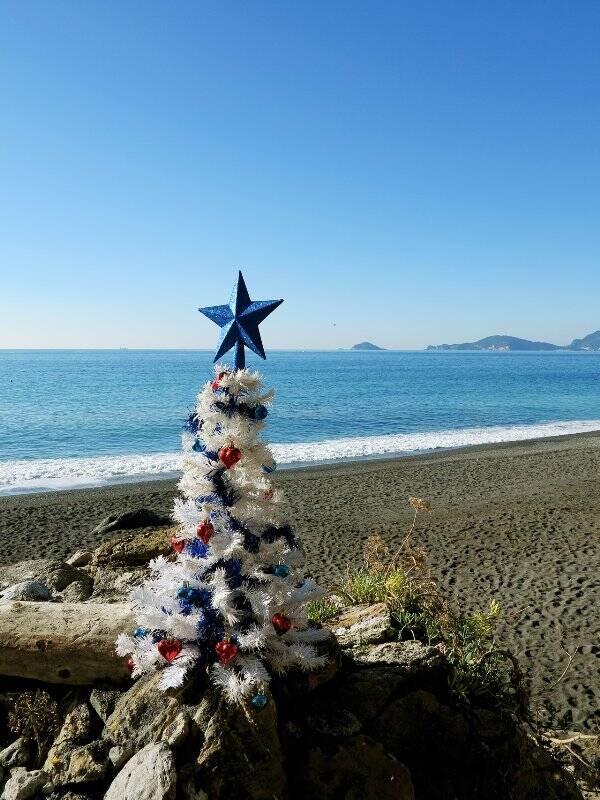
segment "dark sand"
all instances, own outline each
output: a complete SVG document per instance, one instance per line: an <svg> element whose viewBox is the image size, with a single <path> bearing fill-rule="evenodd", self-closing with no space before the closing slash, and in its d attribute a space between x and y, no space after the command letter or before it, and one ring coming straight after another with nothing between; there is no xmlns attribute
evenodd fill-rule
<svg viewBox="0 0 600 800"><path fill-rule="evenodd" d="M492 598L499 600L506 616L499 629L499 639L519 657L532 683L535 707L540 706L540 720L558 727L597 730L600 722L600 434L587 434L523 443L479 447L416 457L283 471L277 474L277 483L287 491L291 519L306 548L309 571L327 586L341 576L348 565L359 562L366 536L378 532L393 546L399 544L410 521L409 494L430 499L433 513L421 516L413 541L427 548L433 573L441 585L464 609L486 608ZM169 513L176 485L169 480L93 489L0 498L0 559L6 563L41 556L65 557L77 549L92 547L99 541L90 531L107 514L143 507ZM567 651L574 660L563 680L554 685L568 662Z"/></svg>

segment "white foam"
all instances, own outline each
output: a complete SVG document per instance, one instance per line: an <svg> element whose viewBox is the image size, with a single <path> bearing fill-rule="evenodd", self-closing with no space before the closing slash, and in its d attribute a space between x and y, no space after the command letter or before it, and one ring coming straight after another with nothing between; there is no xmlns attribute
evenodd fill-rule
<svg viewBox="0 0 600 800"><path fill-rule="evenodd" d="M519 441L600 430L600 420L578 420L524 425L495 426L428 432L334 439L315 442L270 445L276 460L282 466L408 454L439 449L447 449L482 444ZM0 462L0 494L56 490L175 476L180 468L181 455L177 453L156 453L75 458L29 460Z"/></svg>

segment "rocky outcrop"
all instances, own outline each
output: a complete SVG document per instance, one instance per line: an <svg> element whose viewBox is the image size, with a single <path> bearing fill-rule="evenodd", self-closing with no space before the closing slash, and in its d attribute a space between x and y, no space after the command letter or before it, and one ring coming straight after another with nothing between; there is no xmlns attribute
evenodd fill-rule
<svg viewBox="0 0 600 800"><path fill-rule="evenodd" d="M568 773L517 718L489 708L458 707L449 693L449 667L441 651L415 641L400 642L387 608L383 604L345 609L327 624L333 635L319 646L327 657L326 667L314 673L293 672L272 681L265 709L229 705L200 668L181 689L160 692L158 672L130 684L123 660L114 655L114 638L135 624L128 604L120 602L59 602L56 580L51 591L56 602L0 601L0 675L11 676L12 693L0 696L0 787L6 800L45 796L53 800L271 800L479 800L581 800L582 796ZM95 581L94 592L104 600L118 600L145 571L146 560L168 549L169 530L124 535L103 544L83 568L68 566ZM2 729L14 701L30 680L79 685L78 689L55 685L51 691L60 704L60 728L41 754L37 743ZM121 579L110 594L110 574Z"/></svg>

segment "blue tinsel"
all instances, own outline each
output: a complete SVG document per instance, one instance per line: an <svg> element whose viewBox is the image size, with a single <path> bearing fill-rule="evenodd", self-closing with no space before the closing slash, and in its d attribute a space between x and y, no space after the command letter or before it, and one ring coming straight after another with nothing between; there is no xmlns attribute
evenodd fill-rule
<svg viewBox="0 0 600 800"><path fill-rule="evenodd" d="M186 554L196 558L204 558L207 554L209 549L207 545L203 543L200 539L196 537L187 545L186 550Z"/></svg>
<svg viewBox="0 0 600 800"><path fill-rule="evenodd" d="M183 426L183 430L195 434L202 428L203 421L199 419L195 411L191 411L188 416Z"/></svg>

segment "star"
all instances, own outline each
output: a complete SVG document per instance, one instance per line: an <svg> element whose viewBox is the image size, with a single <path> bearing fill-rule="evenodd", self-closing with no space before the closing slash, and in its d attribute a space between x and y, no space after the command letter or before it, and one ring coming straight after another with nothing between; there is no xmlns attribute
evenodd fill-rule
<svg viewBox="0 0 600 800"><path fill-rule="evenodd" d="M245 368L245 357L244 346L249 348L262 358L266 359L258 325L284 300L251 301L241 271L239 271L237 283L232 292L229 305L224 305L200 308L199 311L221 327L221 334L214 362L218 361L227 352L235 346L235 369L241 369Z"/></svg>

